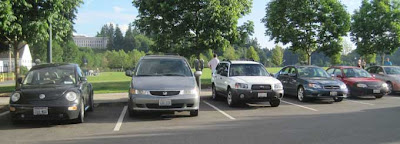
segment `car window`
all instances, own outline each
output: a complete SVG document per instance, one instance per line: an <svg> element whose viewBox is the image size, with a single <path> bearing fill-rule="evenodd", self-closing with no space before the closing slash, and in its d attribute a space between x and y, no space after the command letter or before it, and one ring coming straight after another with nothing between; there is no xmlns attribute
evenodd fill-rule
<svg viewBox="0 0 400 144"><path fill-rule="evenodd" d="M268 72L266 70L262 65L258 64L232 64L230 67L230 76L269 76Z"/></svg>
<svg viewBox="0 0 400 144"><path fill-rule="evenodd" d="M335 69L333 68L329 69L327 71L328 74L333 74L333 73Z"/></svg>
<svg viewBox="0 0 400 144"><path fill-rule="evenodd" d="M330 77L326 71L319 67L300 67L296 70L298 70L298 73L299 77Z"/></svg>
<svg viewBox="0 0 400 144"><path fill-rule="evenodd" d="M221 74L219 72L219 70L221 67L222 63L219 63L216 68L217 69L215 69L217 74Z"/></svg>
<svg viewBox="0 0 400 144"><path fill-rule="evenodd" d="M66 85L75 84L76 82L74 68L69 66L59 66L57 67L49 67L37 69L29 71L24 81L23 82L24 85L47 85L51 84L60 85Z"/></svg>
<svg viewBox="0 0 400 144"><path fill-rule="evenodd" d="M376 67L370 67L365 70L368 71L370 73L376 73Z"/></svg>
<svg viewBox="0 0 400 144"><path fill-rule="evenodd" d="M383 68L381 67L377 67L376 72L376 74L380 73L384 73Z"/></svg>
<svg viewBox="0 0 400 144"><path fill-rule="evenodd" d="M343 69L343 71L346 77L350 77L348 78L355 77L372 77L366 70L357 68L347 68Z"/></svg>
<svg viewBox="0 0 400 144"><path fill-rule="evenodd" d="M229 64L225 63L223 65L222 63L220 70L220 74L223 76L228 76L228 72L227 74L228 70L228 65Z"/></svg>
<svg viewBox="0 0 400 144"><path fill-rule="evenodd" d="M400 74L400 67L386 67L384 68L387 74Z"/></svg>
<svg viewBox="0 0 400 144"><path fill-rule="evenodd" d="M288 74L290 69L290 67L286 67L280 71L280 75Z"/></svg>
<svg viewBox="0 0 400 144"><path fill-rule="evenodd" d="M144 59L142 60L141 60L137 71L136 76L192 76L192 73L188 65L185 60L181 59Z"/></svg>
<svg viewBox="0 0 400 144"><path fill-rule="evenodd" d="M335 69L334 74L333 72L334 76L342 75L342 73L341 69Z"/></svg>

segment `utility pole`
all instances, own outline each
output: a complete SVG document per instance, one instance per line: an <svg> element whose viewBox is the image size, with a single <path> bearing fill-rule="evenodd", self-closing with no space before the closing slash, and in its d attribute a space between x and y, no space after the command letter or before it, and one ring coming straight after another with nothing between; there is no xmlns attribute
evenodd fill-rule
<svg viewBox="0 0 400 144"><path fill-rule="evenodd" d="M49 24L49 30L48 28L49 38L47 52L47 63L52 63L52 27L50 19L48 22Z"/></svg>

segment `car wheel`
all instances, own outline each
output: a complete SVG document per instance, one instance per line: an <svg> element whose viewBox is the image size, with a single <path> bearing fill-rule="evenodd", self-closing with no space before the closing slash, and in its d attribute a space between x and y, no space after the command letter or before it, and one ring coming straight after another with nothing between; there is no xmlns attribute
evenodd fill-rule
<svg viewBox="0 0 400 144"><path fill-rule="evenodd" d="M388 93L386 94L391 94L393 90L393 84L391 82L387 82L388 88Z"/></svg>
<svg viewBox="0 0 400 144"><path fill-rule="evenodd" d="M214 83L212 86L212 99L214 100L218 100L219 96L218 96Z"/></svg>
<svg viewBox="0 0 400 144"><path fill-rule="evenodd" d="M374 97L378 99L383 97L385 95L378 95Z"/></svg>
<svg viewBox="0 0 400 144"><path fill-rule="evenodd" d="M192 110L194 111L190 111L190 116L194 117L197 116L198 116L198 114L199 110Z"/></svg>
<svg viewBox="0 0 400 144"><path fill-rule="evenodd" d="M92 112L93 110L94 112L94 103L93 96L93 92L92 90L89 96L89 106L88 111Z"/></svg>
<svg viewBox="0 0 400 144"><path fill-rule="evenodd" d="M237 106L237 101L235 97L234 98L231 90L232 89L228 89L227 102L227 104L231 107Z"/></svg>
<svg viewBox="0 0 400 144"><path fill-rule="evenodd" d="M336 102L341 102L343 99L343 97L335 97L332 99Z"/></svg>
<svg viewBox="0 0 400 144"><path fill-rule="evenodd" d="M79 114L77 119L74 120L74 123L83 123L84 121L85 114L85 110L84 106L83 99L81 99L80 110Z"/></svg>
<svg viewBox="0 0 400 144"><path fill-rule="evenodd" d="M280 104L280 99L273 99L275 100L270 100L269 102L272 108L273 107L278 107Z"/></svg>
<svg viewBox="0 0 400 144"><path fill-rule="evenodd" d="M305 102L306 101L306 97L304 95L304 88L303 87L299 87L297 91L297 97L300 102Z"/></svg>
<svg viewBox="0 0 400 144"><path fill-rule="evenodd" d="M129 117L133 117L137 115L136 110L135 112L132 108L132 103L130 102L128 102L128 111Z"/></svg>

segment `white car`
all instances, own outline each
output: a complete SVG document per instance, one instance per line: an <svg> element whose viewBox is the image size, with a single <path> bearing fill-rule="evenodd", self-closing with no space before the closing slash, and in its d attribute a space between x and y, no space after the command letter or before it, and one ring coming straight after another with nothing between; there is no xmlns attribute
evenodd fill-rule
<svg viewBox="0 0 400 144"><path fill-rule="evenodd" d="M284 94L283 86L281 82L270 75L262 64L257 62L251 61L231 61L223 61L216 66L216 71L213 75L212 84L212 97L215 101L221 97L225 97L228 105L233 106L244 103L261 102L269 101L269 102L272 107L276 107L280 105L280 101Z"/></svg>

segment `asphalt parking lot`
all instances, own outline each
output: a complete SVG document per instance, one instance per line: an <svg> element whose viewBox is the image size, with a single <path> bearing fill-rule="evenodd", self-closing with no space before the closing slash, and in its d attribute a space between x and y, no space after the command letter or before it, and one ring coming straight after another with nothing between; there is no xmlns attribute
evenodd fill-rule
<svg viewBox="0 0 400 144"><path fill-rule="evenodd" d="M211 101L211 91L202 91L200 110L198 117L189 117L187 112L180 112L173 115L147 114L132 118L126 113L126 103L121 100L115 101L111 100L97 103L95 111L86 115L85 123L79 124L71 124L60 122L27 122L15 125L11 123L7 113L0 113L0 143L161 143L165 144L188 143L198 144L203 143L363 143L400 143L400 96L387 96L381 99L368 98L360 99L346 99L338 104L331 101L316 101L305 103L300 103L294 98L285 96L280 106L275 108L269 106L269 103L262 103L246 105L241 107L233 108L228 107L225 101Z"/></svg>

